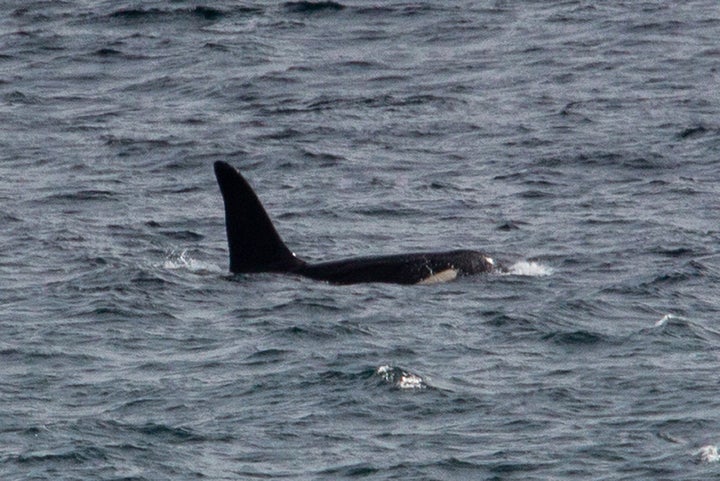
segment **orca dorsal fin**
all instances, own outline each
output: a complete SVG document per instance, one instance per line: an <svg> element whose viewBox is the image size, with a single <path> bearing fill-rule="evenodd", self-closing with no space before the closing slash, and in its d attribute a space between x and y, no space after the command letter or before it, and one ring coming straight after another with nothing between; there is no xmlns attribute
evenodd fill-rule
<svg viewBox="0 0 720 481"><path fill-rule="evenodd" d="M305 264L289 250L280 237L257 196L249 184L236 169L225 162L216 161L214 165L215 174L224 200L230 261L230 271L234 273L257 272L289 272Z"/></svg>

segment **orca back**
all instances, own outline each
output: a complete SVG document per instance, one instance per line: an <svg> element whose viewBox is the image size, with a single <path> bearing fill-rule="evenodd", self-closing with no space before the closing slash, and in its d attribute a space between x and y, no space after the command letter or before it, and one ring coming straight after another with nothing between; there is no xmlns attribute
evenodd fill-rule
<svg viewBox="0 0 720 481"><path fill-rule="evenodd" d="M226 226L230 258L230 272L235 273L266 272L287 272L295 270L304 264L287 247L278 234L263 206L252 188L237 170L225 162L217 161L214 165L215 174L224 200L226 219Z"/></svg>

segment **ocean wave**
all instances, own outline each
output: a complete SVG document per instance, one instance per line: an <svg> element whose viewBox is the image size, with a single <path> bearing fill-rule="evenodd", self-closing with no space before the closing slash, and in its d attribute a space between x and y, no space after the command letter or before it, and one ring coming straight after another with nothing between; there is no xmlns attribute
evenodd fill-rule
<svg viewBox="0 0 720 481"><path fill-rule="evenodd" d="M589 346L599 344L606 340L606 338L600 334L584 330L574 330L576 331L564 332L555 332L544 335L543 340L551 341L556 344L570 346Z"/></svg>
<svg viewBox="0 0 720 481"><path fill-rule="evenodd" d="M664 337L682 339L687 341L693 339L704 343L711 342L717 342L720 338L720 332L705 325L705 323L676 314L668 313L655 322L652 328L643 330L644 332Z"/></svg>
<svg viewBox="0 0 720 481"><path fill-rule="evenodd" d="M181 15L190 18L194 18L211 21L221 19L226 13L220 9L204 6L198 6L191 8L170 9L152 8L123 8L109 14L109 17L126 21L139 22L143 22L151 20L159 20L164 17Z"/></svg>
<svg viewBox="0 0 720 481"><path fill-rule="evenodd" d="M284 10L295 13L312 13L326 11L339 11L345 9L345 6L337 2L328 0L329 1L290 1L283 4Z"/></svg>

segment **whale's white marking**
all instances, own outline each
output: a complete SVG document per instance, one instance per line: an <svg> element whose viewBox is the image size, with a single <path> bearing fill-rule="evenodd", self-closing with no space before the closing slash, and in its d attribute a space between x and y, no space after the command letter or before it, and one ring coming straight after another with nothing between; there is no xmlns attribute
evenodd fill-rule
<svg viewBox="0 0 720 481"><path fill-rule="evenodd" d="M455 279L458 274L458 269L450 268L439 272L431 274L431 275L421 280L416 284L421 285L426 285L444 282L450 281Z"/></svg>

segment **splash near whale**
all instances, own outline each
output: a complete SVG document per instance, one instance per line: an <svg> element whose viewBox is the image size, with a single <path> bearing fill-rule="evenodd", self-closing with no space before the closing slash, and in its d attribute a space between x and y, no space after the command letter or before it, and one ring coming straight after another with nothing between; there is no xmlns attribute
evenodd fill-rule
<svg viewBox="0 0 720 481"><path fill-rule="evenodd" d="M224 200L227 236L230 262L229 269L232 273L251 273L270 272L294 274L339 285L361 283L430 284L449 281L460 277L496 271L499 267L492 258L481 252L473 250L457 250L438 252L422 252L352 258L318 263L309 263L296 256L284 243L259 199L248 182L234 167L223 161L217 161L214 165L215 174Z"/></svg>

